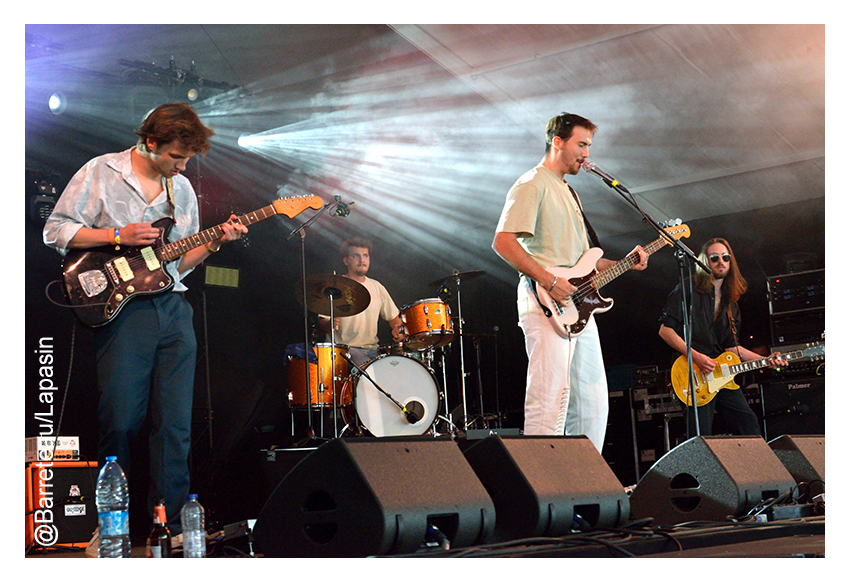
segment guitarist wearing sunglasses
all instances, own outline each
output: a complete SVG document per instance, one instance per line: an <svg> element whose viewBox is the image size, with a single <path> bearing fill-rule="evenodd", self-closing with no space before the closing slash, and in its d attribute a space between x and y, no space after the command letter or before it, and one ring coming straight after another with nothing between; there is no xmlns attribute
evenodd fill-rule
<svg viewBox="0 0 850 582"><path fill-rule="evenodd" d="M691 352L693 364L698 379L708 378L715 374L720 375L723 364L761 360L763 356L739 345L738 332L742 318L737 300L747 291L747 283L740 271L729 242L719 237L707 241L702 247L698 258L712 270L710 274L698 269L693 279ZM722 389L712 393L706 392L697 396L699 427L699 434L705 436L711 435L715 413L720 413L737 435L761 435L758 418L748 404L741 389ZM679 354L686 355L686 344L683 338L682 290L678 285L670 295L660 318L659 336ZM689 406L688 438L696 435L693 417L693 406ZM784 364L776 352L769 357L770 368L775 368Z"/></svg>
<svg viewBox="0 0 850 582"><path fill-rule="evenodd" d="M149 264L151 272L167 271L174 285L130 301L123 296L119 314L107 324L92 329L100 397L98 412L100 423L99 458L101 464L106 456L117 456L119 466L135 477L129 456L131 445L151 408L149 512L152 516L154 499L165 498L169 527L175 535L181 531L179 515L190 485L188 461L197 345L194 331L192 306L183 297L183 277L227 242L238 239L248 229L231 218L217 237L156 268ZM137 131L138 144L120 153L103 154L87 163L70 181L43 229L44 242L62 254L130 248L149 248L159 238L182 239L199 233L198 199L189 180L181 174L192 156L209 151L212 131L203 124L194 110L184 103L164 104L151 111ZM91 276L86 289L103 284L103 279ZM155 225L173 222L170 232Z"/></svg>

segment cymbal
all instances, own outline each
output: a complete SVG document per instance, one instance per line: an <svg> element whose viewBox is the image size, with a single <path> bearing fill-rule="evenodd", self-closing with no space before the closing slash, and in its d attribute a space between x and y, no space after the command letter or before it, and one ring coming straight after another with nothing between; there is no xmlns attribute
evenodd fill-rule
<svg viewBox="0 0 850 582"><path fill-rule="evenodd" d="M322 274L309 276L306 279L306 305L309 310L322 315L331 316L331 302L333 302L333 316L346 317L355 315L365 310L371 302L371 297L366 287L356 281L343 276ZM296 286L296 295L300 303L304 305L304 298L302 292L303 280L299 280Z"/></svg>
<svg viewBox="0 0 850 582"><path fill-rule="evenodd" d="M438 286L449 280L456 280L467 281L472 280L486 273L482 270L473 270L460 273L454 273L433 281L428 285L433 286Z"/></svg>

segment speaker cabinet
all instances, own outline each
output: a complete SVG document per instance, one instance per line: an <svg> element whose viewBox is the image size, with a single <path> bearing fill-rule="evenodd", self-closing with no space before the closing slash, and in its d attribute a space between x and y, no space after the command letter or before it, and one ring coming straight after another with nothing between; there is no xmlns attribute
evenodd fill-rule
<svg viewBox="0 0 850 582"><path fill-rule="evenodd" d="M767 443L798 484L803 483L806 488L801 493L811 500L815 497L825 492L825 435L783 435L772 440Z"/></svg>
<svg viewBox="0 0 850 582"><path fill-rule="evenodd" d="M724 521L728 516L741 517L761 503L791 490L795 484L793 477L761 437L740 437L713 436L691 438L669 452L656 462L638 484L630 497L632 519L654 518L656 524L672 525L690 521Z"/></svg>
<svg viewBox="0 0 850 582"><path fill-rule="evenodd" d="M614 527L626 523L629 515L629 502L623 487L609 466L588 438L583 436L567 437L540 437L536 436L504 437L493 435L464 449L465 457L492 498L496 509L496 524L492 541L504 541L540 536L558 536L566 534L573 528L608 526Z"/></svg>
<svg viewBox="0 0 850 582"><path fill-rule="evenodd" d="M440 439L358 438L330 440L303 459L281 481L259 514L254 530L257 547L266 557L363 557L373 555L412 553L440 542L447 542L452 547L465 547L479 543L492 532L496 520L493 502L454 442Z"/></svg>

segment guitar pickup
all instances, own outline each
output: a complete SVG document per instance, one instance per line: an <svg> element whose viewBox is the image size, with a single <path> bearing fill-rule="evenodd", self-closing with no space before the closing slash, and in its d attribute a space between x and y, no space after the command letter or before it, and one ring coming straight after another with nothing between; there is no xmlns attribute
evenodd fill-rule
<svg viewBox="0 0 850 582"><path fill-rule="evenodd" d="M151 247L146 247L141 249L141 254L147 266L150 271L154 271L160 269L161 265L159 261L156 256L154 249Z"/></svg>
<svg viewBox="0 0 850 582"><path fill-rule="evenodd" d="M133 279L133 272L126 258L124 257L119 257L112 262L118 275L122 281L128 281Z"/></svg>

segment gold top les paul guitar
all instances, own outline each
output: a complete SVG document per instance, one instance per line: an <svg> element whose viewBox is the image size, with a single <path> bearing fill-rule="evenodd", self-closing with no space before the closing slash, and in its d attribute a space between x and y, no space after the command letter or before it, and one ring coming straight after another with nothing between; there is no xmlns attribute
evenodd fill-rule
<svg viewBox="0 0 850 582"><path fill-rule="evenodd" d="M174 223L171 218L165 217L151 224L161 231L154 245L142 247L112 245L83 250L79 249L70 249L63 262L63 290L66 298L78 320L87 327L99 327L113 321L127 302L141 295L151 295L165 292L173 287L174 280L164 267L167 262L175 260L191 250L220 238L223 234L221 224L180 240L169 243L165 242ZM270 205L239 217L237 221L241 224L247 226L278 214L293 218L307 208L320 209L323 204L322 199L313 195L279 199Z"/></svg>
<svg viewBox="0 0 850 582"><path fill-rule="evenodd" d="M710 374L706 375L700 370L695 370L695 390L697 407L710 403L721 389L726 389L734 390L740 388L734 381L736 375L748 371L753 371L770 366L770 357L746 362L742 362L738 356L731 352L725 352L714 360L718 364ZM671 380L675 394L685 405L692 406L692 401L689 380L687 356L682 355L674 363L671 370ZM803 349L790 352L780 355L777 359L792 361L803 359L822 359L825 355L825 346L823 342L809 344Z"/></svg>

